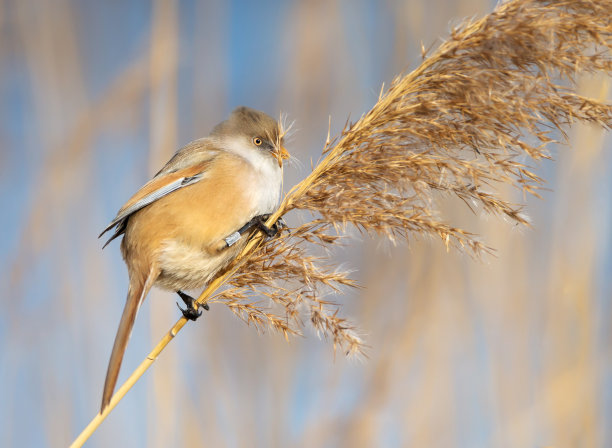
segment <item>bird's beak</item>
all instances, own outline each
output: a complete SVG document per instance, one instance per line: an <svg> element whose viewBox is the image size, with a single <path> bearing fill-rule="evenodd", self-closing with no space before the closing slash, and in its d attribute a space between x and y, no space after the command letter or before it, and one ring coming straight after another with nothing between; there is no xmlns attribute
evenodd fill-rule
<svg viewBox="0 0 612 448"><path fill-rule="evenodd" d="M282 167L283 160L288 159L290 155L284 146L280 146L280 148L275 154L277 158L279 165L279 167Z"/></svg>

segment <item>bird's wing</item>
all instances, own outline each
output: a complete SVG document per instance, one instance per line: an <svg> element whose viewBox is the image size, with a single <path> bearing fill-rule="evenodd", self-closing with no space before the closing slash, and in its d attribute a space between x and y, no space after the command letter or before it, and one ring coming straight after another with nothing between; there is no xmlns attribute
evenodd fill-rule
<svg viewBox="0 0 612 448"><path fill-rule="evenodd" d="M178 151L154 178L146 184L131 198L127 201L110 224L101 232L100 237L115 227L115 232L103 246L104 248L113 240L125 232L127 221L130 215L159 199L179 189L196 183L204 177L214 158L218 155L219 151L211 149L208 141L203 139L190 144Z"/></svg>
<svg viewBox="0 0 612 448"><path fill-rule="evenodd" d="M209 137L196 140L190 143L178 150L159 172L153 177L155 178L164 175L169 174L202 162L209 161L216 157L219 152L216 142Z"/></svg>

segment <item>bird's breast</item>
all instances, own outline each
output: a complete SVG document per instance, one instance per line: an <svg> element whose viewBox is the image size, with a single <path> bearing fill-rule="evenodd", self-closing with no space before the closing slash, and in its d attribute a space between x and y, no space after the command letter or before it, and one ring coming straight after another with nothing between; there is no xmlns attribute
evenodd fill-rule
<svg viewBox="0 0 612 448"><path fill-rule="evenodd" d="M248 189L250 200L254 207L254 212L251 217L258 215L272 213L278 205L281 191L283 173L276 157L266 150L262 150L250 148L246 145L244 139L238 138L227 138L222 142L227 150L248 165L248 171L252 174Z"/></svg>
<svg viewBox="0 0 612 448"><path fill-rule="evenodd" d="M263 167L255 177L254 185L252 185L252 200L255 205L255 209L253 216L271 213L275 211L279 203L282 183L282 170L277 166Z"/></svg>

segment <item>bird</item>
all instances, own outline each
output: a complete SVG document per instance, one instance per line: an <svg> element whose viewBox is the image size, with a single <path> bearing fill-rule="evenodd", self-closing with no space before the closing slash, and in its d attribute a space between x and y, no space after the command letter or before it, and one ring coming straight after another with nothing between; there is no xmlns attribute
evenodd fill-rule
<svg viewBox="0 0 612 448"><path fill-rule="evenodd" d="M214 127L208 136L194 141L179 149L158 173L126 202L109 225L103 230L100 237L114 228L114 232L103 248L116 238L123 235L120 247L129 274L129 285L126 301L113 346L106 374L100 413L107 407L114 392L123 358L138 311L152 286L177 292L187 307L180 310L187 319L196 320L202 313L194 299L182 291L204 287L211 279L237 255L246 242L248 234L257 229L272 237L280 230L280 221L271 227L266 226L265 222L278 206L282 189L283 161L290 156L284 145L284 133L281 123L265 113L242 105L232 111L228 118Z"/></svg>

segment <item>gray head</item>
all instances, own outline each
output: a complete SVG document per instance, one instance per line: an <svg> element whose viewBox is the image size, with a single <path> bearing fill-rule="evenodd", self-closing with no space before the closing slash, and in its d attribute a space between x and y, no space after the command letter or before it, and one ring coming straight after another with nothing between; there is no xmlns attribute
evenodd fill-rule
<svg viewBox="0 0 612 448"><path fill-rule="evenodd" d="M282 160L290 157L283 145L284 141L281 127L277 121L263 112L244 106L240 106L231 113L228 119L215 126L210 135L212 137L224 141L232 140L233 141L239 140L241 145L245 145L259 151L264 151L268 152L278 160L279 166L282 166Z"/></svg>

